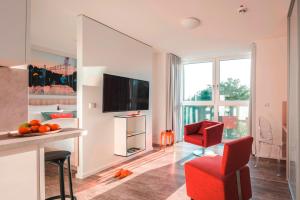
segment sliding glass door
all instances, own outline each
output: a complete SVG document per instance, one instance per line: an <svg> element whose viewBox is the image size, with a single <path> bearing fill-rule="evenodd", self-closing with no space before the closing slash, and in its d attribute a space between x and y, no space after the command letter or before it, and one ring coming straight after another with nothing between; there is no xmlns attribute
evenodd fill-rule
<svg viewBox="0 0 300 200"><path fill-rule="evenodd" d="M224 123L224 139L234 139L248 134L248 121L249 109L250 87L251 60L247 58L243 59L225 60L217 59L213 61L188 64L184 64L183 87L183 110L182 119L183 125L201 121L206 119L211 120L220 121Z"/></svg>
<svg viewBox="0 0 300 200"><path fill-rule="evenodd" d="M232 139L247 135L248 133L248 125L250 90L251 64L251 59L237 59L235 60L222 60L218 62L219 66L219 78L218 76L219 84L218 90L219 94L219 98L216 103L218 106L218 120L224 122L224 139Z"/></svg>

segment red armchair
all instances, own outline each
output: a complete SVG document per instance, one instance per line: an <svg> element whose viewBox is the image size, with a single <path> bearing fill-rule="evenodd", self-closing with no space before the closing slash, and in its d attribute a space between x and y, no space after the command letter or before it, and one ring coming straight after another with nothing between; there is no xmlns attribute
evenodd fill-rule
<svg viewBox="0 0 300 200"><path fill-rule="evenodd" d="M201 146L202 148L203 146L202 151L197 150L193 152L195 155L199 156L204 154L205 152L205 148L221 143L224 125L223 123L211 121L202 121L202 122L186 125L185 124L184 131L184 141L190 143Z"/></svg>
<svg viewBox="0 0 300 200"><path fill-rule="evenodd" d="M192 160L185 164L185 170L187 194L191 199L196 200L249 200L252 196L249 167L247 165L249 160L253 138L249 136L227 143L225 143L223 156L205 156Z"/></svg>

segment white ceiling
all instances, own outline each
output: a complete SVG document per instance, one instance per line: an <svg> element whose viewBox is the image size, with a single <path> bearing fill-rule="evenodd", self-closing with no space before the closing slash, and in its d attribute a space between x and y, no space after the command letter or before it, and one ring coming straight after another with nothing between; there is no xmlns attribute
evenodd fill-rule
<svg viewBox="0 0 300 200"><path fill-rule="evenodd" d="M71 55L76 55L76 16L80 14L84 14L133 37L146 43L157 49L163 50L174 53L185 58L192 58L199 57L241 53L249 50L249 45L254 41L261 39L286 35L286 18L290 0L84 0L31 0L32 8L31 12L32 44L39 47L65 53ZM183 18L192 16L201 19L201 26L193 30L188 30L181 27L180 20ZM245 4L249 10L246 14L241 15L236 12L241 3Z"/></svg>

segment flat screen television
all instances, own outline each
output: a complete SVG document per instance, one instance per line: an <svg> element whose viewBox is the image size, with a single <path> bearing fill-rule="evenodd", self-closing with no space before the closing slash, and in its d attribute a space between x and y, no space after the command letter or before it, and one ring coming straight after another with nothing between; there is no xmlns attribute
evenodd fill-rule
<svg viewBox="0 0 300 200"><path fill-rule="evenodd" d="M103 74L103 101L102 112L115 112L128 111L145 110L149 110L149 82L147 81L140 80L123 77L107 74Z"/></svg>

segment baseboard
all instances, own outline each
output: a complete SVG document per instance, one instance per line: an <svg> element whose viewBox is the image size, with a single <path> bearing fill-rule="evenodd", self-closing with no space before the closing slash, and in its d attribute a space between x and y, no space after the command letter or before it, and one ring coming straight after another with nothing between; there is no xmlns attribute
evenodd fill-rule
<svg viewBox="0 0 300 200"><path fill-rule="evenodd" d="M121 157L123 158L117 161L113 162L112 162L106 165L102 166L99 167L99 168L92 170L91 171L80 174L81 173L76 173L76 178L80 179L84 179L88 177L96 174L100 172L108 169L112 167L113 166L120 164L123 162L124 162L137 156L143 155L144 154L148 152L153 150L153 148L150 148L150 149L143 151L139 153L133 155L129 157Z"/></svg>

